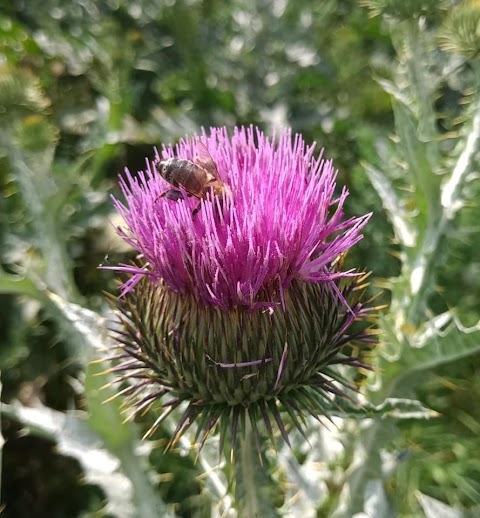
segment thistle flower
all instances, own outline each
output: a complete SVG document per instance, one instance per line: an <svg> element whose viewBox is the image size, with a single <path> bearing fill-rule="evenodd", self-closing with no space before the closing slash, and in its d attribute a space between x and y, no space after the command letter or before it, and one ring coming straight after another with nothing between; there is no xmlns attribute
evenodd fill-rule
<svg viewBox="0 0 480 518"><path fill-rule="evenodd" d="M331 162L314 155L314 146L307 147L302 138L287 131L272 140L254 128L236 128L231 137L225 128L214 128L198 137L181 140L176 147L164 147L143 172L133 175L127 170L120 182L126 201L113 200L126 222L126 229L118 229L123 238L138 251L140 264L113 267L129 276L117 301L121 325L114 334L118 345L112 370L127 386L121 391L134 413L143 412L159 402L163 411L146 435L150 436L174 409L182 409L170 446L195 422L201 445L218 423L222 445L229 430L233 446L240 425L243 429L248 416L257 439L259 422L273 440L275 424L288 444L284 415L304 434L305 415L325 415L336 397L346 397L349 384L338 369L342 364L366 368L357 354L373 342L364 326L359 330L355 322L363 319L368 310L360 300L364 276L352 270L342 271L343 255L362 238L361 231L371 215L346 219L342 210L349 192L344 188L336 195L336 173ZM159 161L175 157L195 162L199 146L207 149L218 169L219 178L228 188L228 195L221 198L211 191L200 201L187 192L170 199L161 195L173 187L157 172Z"/></svg>

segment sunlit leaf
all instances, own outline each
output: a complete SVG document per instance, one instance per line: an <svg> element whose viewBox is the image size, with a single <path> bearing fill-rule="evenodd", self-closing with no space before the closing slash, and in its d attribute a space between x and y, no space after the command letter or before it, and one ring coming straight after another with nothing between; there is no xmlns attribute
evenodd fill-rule
<svg viewBox="0 0 480 518"><path fill-rule="evenodd" d="M105 511L119 517L128 518L138 516L134 498L134 488L132 483L123 471L120 459L114 455L108 450L100 437L88 427L86 420L79 417L55 411L46 407L36 408L29 408L16 405L2 405L2 413L7 416L18 421L32 433L56 442L58 449L61 454L75 458L82 466L87 482L97 485L103 489L107 498ZM150 514L152 518L156 515Z"/></svg>
<svg viewBox="0 0 480 518"><path fill-rule="evenodd" d="M474 166L476 156L480 148L479 144L480 136L480 107L477 107L472 119L471 129L465 139L464 148L457 161L450 176L441 189L441 201L446 217L450 220L465 204L465 197L463 189Z"/></svg>
<svg viewBox="0 0 480 518"><path fill-rule="evenodd" d="M418 231L416 230L402 205L397 193L388 178L380 171L371 165L365 163L363 165L370 181L380 197L382 201L383 206L387 213L394 229L396 237L400 243L407 247L413 247L416 243Z"/></svg>
<svg viewBox="0 0 480 518"><path fill-rule="evenodd" d="M4 124L7 117L11 123L15 117L24 116L36 113L40 113L47 109L50 104L40 87L39 80L25 70L15 69L6 65L0 65L0 106L4 106L0 115L1 119Z"/></svg>
<svg viewBox="0 0 480 518"><path fill-rule="evenodd" d="M54 294L50 294L50 299L59 310L65 319L65 327L69 326L69 332L65 330L73 341L81 348L86 370L85 393L89 411L89 423L92 429L100 433L106 443L115 450L123 446L132 444L134 435L131 425L124 423L124 417L120 412L120 406L121 400L106 401L117 393L111 386L103 388L110 380L109 376L103 372L109 368L107 363L101 361L101 351L106 348L111 341L106 331L106 319L99 314L73 303L69 303Z"/></svg>
<svg viewBox="0 0 480 518"><path fill-rule="evenodd" d="M402 103L393 102L397 134L400 139L397 146L398 156L405 162L409 176L414 186L414 191L411 193L415 200L415 207L423 217L423 219L432 218L435 214L434 210L438 204L440 179L435 173L438 166L433 159L429 149L431 144L419 140L418 129L418 125L410 109Z"/></svg>
<svg viewBox="0 0 480 518"><path fill-rule="evenodd" d="M470 329L462 328L459 323L454 321L446 328L442 330L438 328L438 320L432 319L432 321L425 326L425 334L422 340L423 344L419 347L413 347L405 358L408 368L412 371L420 371L434 368L441 365L464 358L477 353L480 351L480 326L476 326Z"/></svg>
<svg viewBox="0 0 480 518"><path fill-rule="evenodd" d="M0 293L21 295L36 299L45 299L45 295L30 278L9 274L0 269Z"/></svg>
<svg viewBox="0 0 480 518"><path fill-rule="evenodd" d="M390 502L383 483L382 481L377 479L378 480L370 480L367 484L365 489L364 504L365 517L386 518L390 518L395 512Z"/></svg>
<svg viewBox="0 0 480 518"><path fill-rule="evenodd" d="M370 16L377 16L382 15L395 18L399 20L408 20L414 17L427 14L434 12L438 8L439 0L360 0L360 4L368 8L370 12Z"/></svg>
<svg viewBox="0 0 480 518"><path fill-rule="evenodd" d="M478 56L480 52L480 7L472 2L470 5L466 3L457 7L451 11L439 33L439 42L442 49L448 52L453 52L460 53L470 58Z"/></svg>
<svg viewBox="0 0 480 518"><path fill-rule="evenodd" d="M464 513L451 507L444 503L436 499L422 493L418 491L417 497L423 510L425 513L426 518L464 518Z"/></svg>
<svg viewBox="0 0 480 518"><path fill-rule="evenodd" d="M414 400L398 398L389 398L379 405L374 405L367 403L357 407L346 400L337 399L336 403L337 411L333 408L329 409L330 415L336 415L340 417L372 417L384 419L386 418L403 419L428 419L439 415L435 412L425 407L421 402Z"/></svg>
<svg viewBox="0 0 480 518"><path fill-rule="evenodd" d="M308 444L300 433L291 433L291 449L287 444L283 444L278 453L278 465L282 468L285 479L285 501L281 511L289 518L293 518L297 516L311 516L322 515L322 507L328 499L329 489L327 484L325 466L333 462L342 455L343 449L341 435L338 428L325 418L324 423L314 422L309 427L309 439ZM296 458L292 455L292 451L298 453Z"/></svg>
<svg viewBox="0 0 480 518"><path fill-rule="evenodd" d="M120 412L120 400L106 400L116 393L112 388L101 389L108 381L108 376L100 374L109 366L100 361L89 365L86 372L85 388L88 410L87 423L91 430L99 434L105 445L119 457L123 469L133 485L135 502L141 516L155 516L152 510L162 508L159 498L155 493L148 478L149 467L146 459L134 453L138 443L137 433L132 423L126 424ZM70 337L83 346L86 361L100 358L97 352L108 344L108 340L104 325L104 318L94 312L75 304L67 302L54 294L50 294L50 298L66 319L66 323L70 326Z"/></svg>

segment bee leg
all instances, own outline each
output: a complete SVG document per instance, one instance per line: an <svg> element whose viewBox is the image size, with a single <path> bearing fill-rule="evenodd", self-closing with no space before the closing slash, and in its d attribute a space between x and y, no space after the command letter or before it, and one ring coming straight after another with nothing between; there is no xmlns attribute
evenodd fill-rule
<svg viewBox="0 0 480 518"><path fill-rule="evenodd" d="M184 199L184 196L182 192L176 189L171 189L169 190L164 192L157 197L157 199L165 197L170 200L174 201L178 201Z"/></svg>
<svg viewBox="0 0 480 518"><path fill-rule="evenodd" d="M192 212L192 218L194 218L200 210L201 208L201 201L200 201L197 206Z"/></svg>

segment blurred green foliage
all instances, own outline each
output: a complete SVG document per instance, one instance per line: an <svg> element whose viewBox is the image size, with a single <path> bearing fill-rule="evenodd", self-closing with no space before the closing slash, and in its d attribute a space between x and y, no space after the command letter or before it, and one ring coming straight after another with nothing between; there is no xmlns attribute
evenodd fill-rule
<svg viewBox="0 0 480 518"><path fill-rule="evenodd" d="M433 171L436 184L455 162L458 139L466 134L461 124L472 116L479 83L480 7L477 2L413 2L337 0L313 1L127 0L5 0L0 7L0 187L0 263L0 363L4 402L19 400L26 406L45 405L57 411L87 408L83 391L84 367L52 309L35 291L48 289L73 302L101 311L104 305L101 291L116 289L112 275L96 268L102 261L125 262L128 252L112 234L109 193L118 191L115 179L125 166L136 172L153 153L153 148L212 125L256 124L269 133L287 126L322 147L340 170L339 183L346 183L351 192L347 210L354 214L375 213L349 261L373 271L377 285L387 286L382 300L389 303L391 283L402 284L402 251L380 199L361 164L366 162L391 173L397 190L410 194L404 207L409 214L420 212L403 159L395 150L399 140L429 143L428 151L446 157L441 170ZM480 359L477 353L411 381L411 392L443 416L429 422L403 422L390 448L398 454L397 468L389 477L389 496L396 504L399 516L422 516L415 489L463 510L480 504L480 458L477 445L480 426L478 407ZM78 462L55 452L49 440L23 436L16 421L4 417L1 432L8 442L3 451L2 502L6 505L5 516L56 516L92 516L103 508L104 496L97 486L82 484ZM478 185L472 184L465 196L465 207L455 215L455 224L440 246L428 298L428 309L435 315L454 307L464 325L475 325L480 314L479 281L480 267ZM174 504L178 516L209 516L200 465L176 453L165 455L157 448L149 457L164 502ZM425 39L416 42L419 59L400 62L405 48L404 28L423 26ZM426 69L430 100L418 100L405 77L414 77L413 63ZM330 481L328 498L320 509L329 514L341 489ZM392 136L401 116L413 127L410 134ZM403 113L399 97L412 100L412 113Z"/></svg>

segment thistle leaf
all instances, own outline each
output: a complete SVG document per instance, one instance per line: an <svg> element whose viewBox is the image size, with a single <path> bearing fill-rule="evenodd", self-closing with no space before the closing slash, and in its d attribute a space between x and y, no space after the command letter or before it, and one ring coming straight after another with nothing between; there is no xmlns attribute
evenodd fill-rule
<svg viewBox="0 0 480 518"><path fill-rule="evenodd" d="M85 383L87 404L89 409L88 418L83 427L101 439L104 448L108 448L115 453L123 471L128 478L132 487L135 510L132 516L152 517L161 516L166 512L165 505L154 491L149 479L146 459L141 458L134 454L134 450L138 442L137 434L132 424L125 424L119 408L119 400L109 400L115 392L107 387L101 390L105 382L105 376L98 375L106 369L107 365L95 362L88 365ZM85 362L94 359L98 350L108 344L103 325L104 320L101 316L94 312L75 304L68 302L51 293L49 297L65 320L65 325L69 330L69 335L83 350L83 355Z"/></svg>
<svg viewBox="0 0 480 518"><path fill-rule="evenodd" d="M408 217L396 192L388 178L379 170L369 164L364 163L363 166L372 185L375 189L380 197L384 208L388 215L394 229L395 235L399 242L407 247L413 247L416 243L418 232L414 227Z"/></svg>
<svg viewBox="0 0 480 518"><path fill-rule="evenodd" d="M439 415L432 410L425 407L420 401L401 398L389 398L379 405L374 405L366 403L361 406L355 406L347 400L339 398L332 407L328 412L332 415L341 417L360 418L366 418L368 417L386 419L386 418L403 419L428 419Z"/></svg>
<svg viewBox="0 0 480 518"><path fill-rule="evenodd" d="M45 299L44 294L35 284L32 279L18 275L13 275L6 272L0 267L0 293L5 294L14 294L26 296L32 299Z"/></svg>
<svg viewBox="0 0 480 518"><path fill-rule="evenodd" d="M36 408L29 408L18 405L2 405L2 414L16 420L36 435L44 437L56 442L60 453L78 460L83 469L87 481L102 488L107 498L105 512L119 518L132 518L139 515L154 518L158 516L173 516L168 513L165 505L158 497L141 502L135 501L135 485L125 471L121 460L108 449L100 436L90 429L86 421L76 416L59 412L46 407Z"/></svg>
<svg viewBox="0 0 480 518"><path fill-rule="evenodd" d="M422 493L418 491L417 497L422 508L425 514L426 518L464 518L463 512L459 511L436 499Z"/></svg>
<svg viewBox="0 0 480 518"><path fill-rule="evenodd" d="M405 355L406 367L409 367L409 372L427 370L480 352L480 324L471 328L465 328L449 313L447 313L432 319L426 323L425 330L421 336L417 335L418 347L413 347L409 350L409 354ZM450 324L445 328L443 324L448 317Z"/></svg>
<svg viewBox="0 0 480 518"><path fill-rule="evenodd" d="M439 45L444 51L458 53L462 54L468 58L477 57L480 51L480 9L474 5L464 5L452 10L440 31L439 36Z"/></svg>
<svg viewBox="0 0 480 518"><path fill-rule="evenodd" d="M440 181L440 177L431 173L437 170L439 164L433 158L435 155L429 149L436 144L421 141L419 137L417 123L411 110L406 106L401 103L393 102L396 130L400 140L397 147L399 156L405 160L407 169L410 173L410 178L415 187L414 191L412 195L415 199L415 206L423 217L424 221L428 221L428 218L438 217L438 213L434 210L438 207Z"/></svg>
<svg viewBox="0 0 480 518"><path fill-rule="evenodd" d="M366 485L364 497L364 507L365 515L377 518L389 518L395 515L395 510L390 502L383 483L380 479L375 480L370 480Z"/></svg>
<svg viewBox="0 0 480 518"><path fill-rule="evenodd" d="M9 124L13 118L34 113L39 113L43 112L50 106L50 102L44 95L40 87L40 81L29 73L19 69L15 70L3 64L0 68L0 104L7 109L2 114L2 122L5 123L8 117Z"/></svg>
<svg viewBox="0 0 480 518"><path fill-rule="evenodd" d="M452 219L459 209L463 207L465 202L464 196L462 196L462 192L469 175L472 171L474 161L479 149L480 129L480 103L479 103L473 117L471 129L465 140L464 148L457 161L451 175L448 180L443 186L441 190L441 202L445 215L448 219Z"/></svg>
<svg viewBox="0 0 480 518"><path fill-rule="evenodd" d="M370 16L373 17L381 15L391 17L400 20L409 20L413 17L417 17L421 15L430 14L435 12L443 2L436 0L360 0L359 4L367 8L368 8Z"/></svg>

